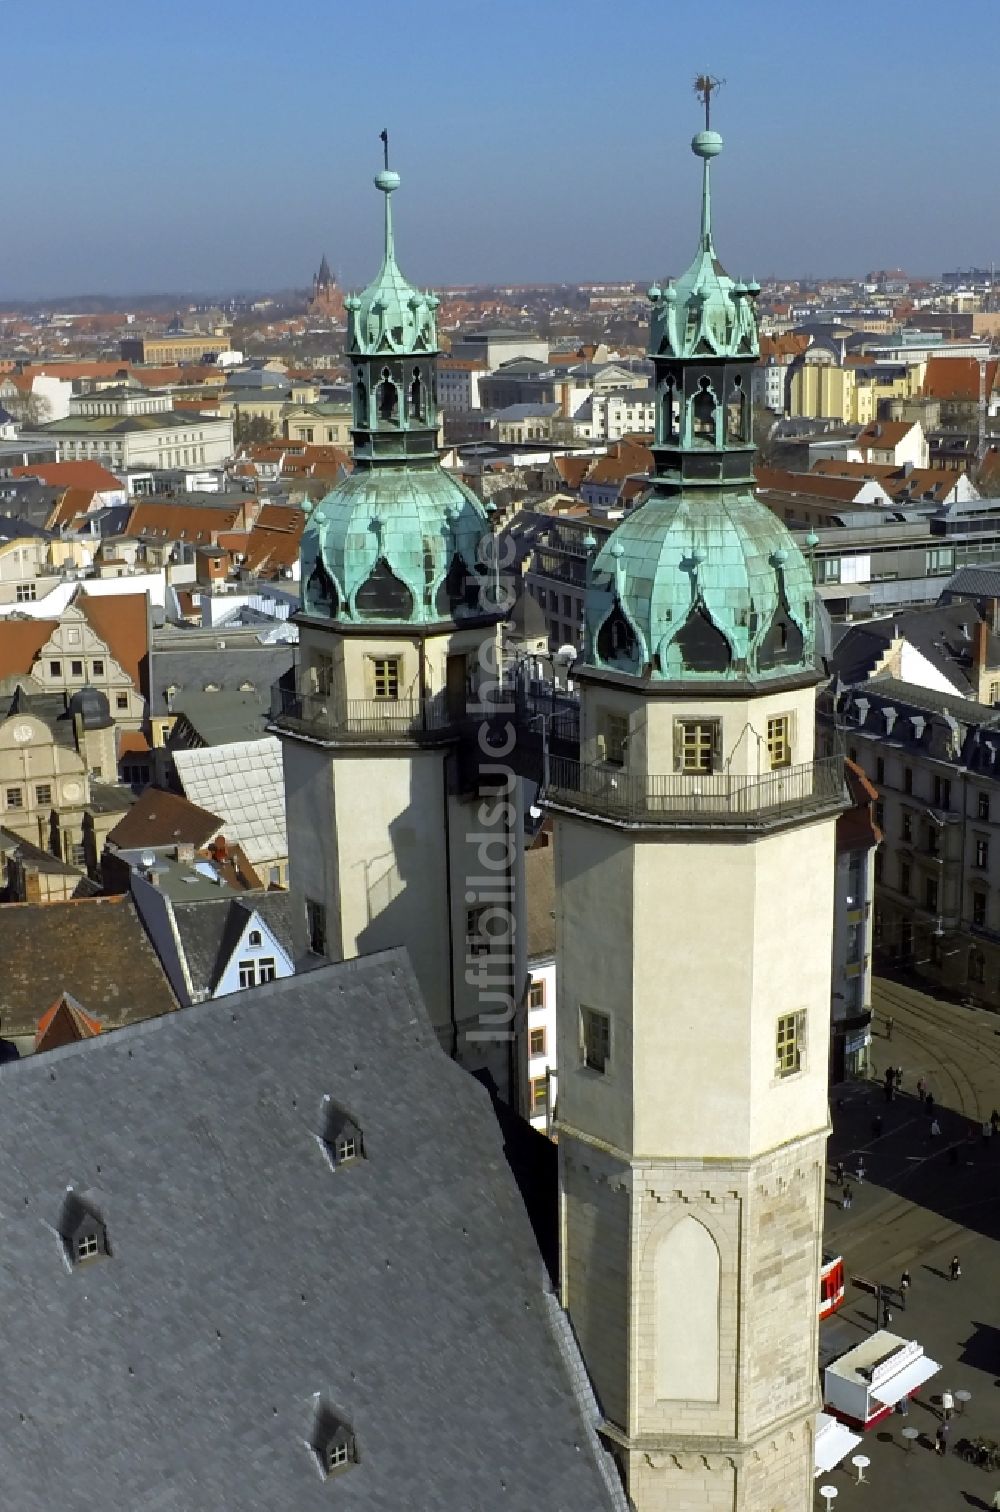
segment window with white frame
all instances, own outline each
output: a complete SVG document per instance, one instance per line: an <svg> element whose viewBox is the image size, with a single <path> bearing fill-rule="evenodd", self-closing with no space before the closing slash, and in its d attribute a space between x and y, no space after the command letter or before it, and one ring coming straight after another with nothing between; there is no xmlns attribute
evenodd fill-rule
<svg viewBox="0 0 1000 1512"><path fill-rule="evenodd" d="M598 759L605 764L620 767L624 767L629 733L629 720L627 715L605 710L599 712L597 742Z"/></svg>
<svg viewBox="0 0 1000 1512"><path fill-rule="evenodd" d="M258 962L258 979L261 984L276 980L276 962L275 958L265 958L261 957Z"/></svg>
<svg viewBox="0 0 1000 1512"><path fill-rule="evenodd" d="M252 960L241 960L238 965L239 983L241 989L255 986L257 981L256 970L256 962Z"/></svg>
<svg viewBox="0 0 1000 1512"><path fill-rule="evenodd" d="M76 1250L77 1261L81 1261L93 1258L99 1253L99 1243L97 1235L91 1232L82 1235L77 1239Z"/></svg>
<svg viewBox="0 0 1000 1512"><path fill-rule="evenodd" d="M258 930L254 930L249 933L248 939L248 943L251 948L259 948L262 943L262 933Z"/></svg>

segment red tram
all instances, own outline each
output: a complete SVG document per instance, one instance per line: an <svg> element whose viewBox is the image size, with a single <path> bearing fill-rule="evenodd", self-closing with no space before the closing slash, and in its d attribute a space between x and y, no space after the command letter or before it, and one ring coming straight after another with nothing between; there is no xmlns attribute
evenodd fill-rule
<svg viewBox="0 0 1000 1512"><path fill-rule="evenodd" d="M824 1319L830 1316L842 1306L845 1296L845 1274L842 1256L825 1253L820 1272L819 1319Z"/></svg>

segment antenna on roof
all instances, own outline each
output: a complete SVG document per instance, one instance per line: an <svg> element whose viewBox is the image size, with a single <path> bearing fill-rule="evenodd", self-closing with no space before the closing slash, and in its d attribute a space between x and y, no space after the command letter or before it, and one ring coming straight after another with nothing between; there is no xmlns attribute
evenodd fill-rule
<svg viewBox="0 0 1000 1512"><path fill-rule="evenodd" d="M710 112L711 98L723 85L725 81L705 73L697 76L694 82L694 91L703 104L705 111L705 127L706 131L710 129Z"/></svg>
<svg viewBox="0 0 1000 1512"><path fill-rule="evenodd" d="M389 160L388 133L387 129L383 129L380 133L380 139L383 145L384 161L384 166L385 170L389 170Z"/></svg>

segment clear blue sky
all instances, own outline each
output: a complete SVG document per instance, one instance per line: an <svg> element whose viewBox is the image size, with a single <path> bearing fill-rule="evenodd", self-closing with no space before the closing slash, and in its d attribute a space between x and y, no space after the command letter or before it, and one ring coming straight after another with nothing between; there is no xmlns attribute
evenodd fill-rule
<svg viewBox="0 0 1000 1512"><path fill-rule="evenodd" d="M714 174L718 242L727 267L745 276L833 274L899 265L917 273L1000 258L1000 211L993 171L1000 22L992 0L821 3L817 0L616 0L296 0L285 7L270 0L29 0L0 0L4 61L0 94L5 128L0 166L0 299L86 292L214 290L304 285L324 250L346 283L364 282L373 270L379 233L379 198L371 187L385 124L404 185L395 200L401 264L420 283L550 281L664 275L688 261L696 234L697 166L687 147L699 120L690 80L704 68L726 79L714 120L728 144Z"/></svg>

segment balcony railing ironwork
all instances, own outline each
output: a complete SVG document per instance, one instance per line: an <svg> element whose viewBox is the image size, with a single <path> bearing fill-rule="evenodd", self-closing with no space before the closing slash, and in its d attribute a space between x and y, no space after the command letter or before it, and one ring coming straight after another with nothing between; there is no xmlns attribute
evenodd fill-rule
<svg viewBox="0 0 1000 1512"><path fill-rule="evenodd" d="M842 757L834 756L753 776L725 773L636 776L606 765L589 765L553 756L545 798L554 804L577 809L604 818L638 824L764 826L810 812L833 810L848 803Z"/></svg>

